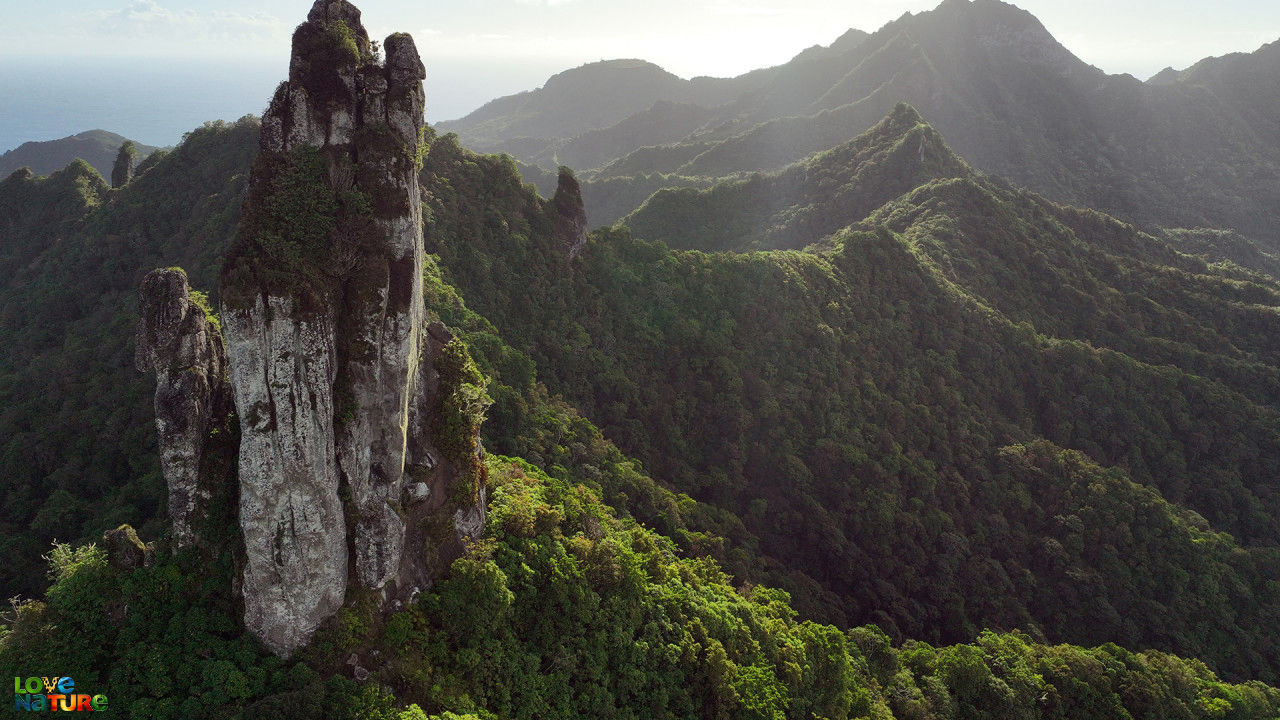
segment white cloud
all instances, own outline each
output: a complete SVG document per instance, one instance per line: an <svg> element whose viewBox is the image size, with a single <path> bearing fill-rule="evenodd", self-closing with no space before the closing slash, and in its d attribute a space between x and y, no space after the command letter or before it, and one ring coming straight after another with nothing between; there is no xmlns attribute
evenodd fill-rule
<svg viewBox="0 0 1280 720"><path fill-rule="evenodd" d="M203 46L212 48L231 43L247 43L286 38L292 26L269 14L261 12L247 14L222 10L198 11L189 9L176 11L163 6L155 0L131 0L128 5L116 10L93 11L79 16L77 26L78 34L92 38L141 40L155 42L167 47L179 46L191 49Z"/></svg>
<svg viewBox="0 0 1280 720"><path fill-rule="evenodd" d="M734 2L719 1L709 7L711 12L722 15L768 17L785 15L810 14L811 10L791 8L765 7Z"/></svg>

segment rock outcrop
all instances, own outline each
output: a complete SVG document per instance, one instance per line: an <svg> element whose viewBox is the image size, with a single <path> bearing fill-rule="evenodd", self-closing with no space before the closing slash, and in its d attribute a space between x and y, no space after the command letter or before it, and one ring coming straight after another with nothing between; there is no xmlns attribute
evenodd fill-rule
<svg viewBox="0 0 1280 720"><path fill-rule="evenodd" d="M102 537L102 545L107 555L108 564L118 569L129 570L151 566L154 562L155 552L153 543L143 543L130 525L124 524L115 529L106 531Z"/></svg>
<svg viewBox="0 0 1280 720"><path fill-rule="evenodd" d="M131 141L124 141L118 152L113 167L111 180L113 188L121 188L132 180L134 174L137 151L135 144Z"/></svg>
<svg viewBox="0 0 1280 720"><path fill-rule="evenodd" d="M550 204L554 225L554 237L571 260L577 257L586 245L587 237L587 217L579 183L570 168L562 166L559 170L557 188Z"/></svg>
<svg viewBox="0 0 1280 720"><path fill-rule="evenodd" d="M230 466L227 450L233 445L229 417L232 411L231 390L226 377L226 356L220 331L201 296L192 297L186 273L177 267L151 271L140 284L140 323L136 335L135 364L141 372L155 372L157 383L154 399L161 465L168 487L169 510L173 526L172 541L175 549L212 543L213 538L224 536L228 508L235 494L234 480L228 477Z"/></svg>
<svg viewBox="0 0 1280 720"><path fill-rule="evenodd" d="M397 33L384 40L386 63L378 60L355 7L341 0L318 0L295 33L288 81L280 85L263 119L260 155L254 166L240 231L224 265L221 289L231 380L241 423L239 513L245 553L243 584L246 627L275 652L286 655L305 643L321 622L341 607L350 580L377 591L387 604L400 603L431 582L461 550L461 537L483 526L483 470L475 456L477 421L464 439L447 437L459 424L442 422L441 412L456 409L452 376L438 362L452 351L447 332L427 332L421 272L424 258L418 174L423 151L424 69L411 37Z"/></svg>

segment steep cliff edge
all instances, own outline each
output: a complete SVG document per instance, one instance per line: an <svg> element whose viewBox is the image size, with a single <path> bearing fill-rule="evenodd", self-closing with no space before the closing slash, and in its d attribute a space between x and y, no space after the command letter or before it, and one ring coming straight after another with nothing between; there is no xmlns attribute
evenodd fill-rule
<svg viewBox="0 0 1280 720"><path fill-rule="evenodd" d="M484 527L484 479L477 437L488 397L464 347L440 323L429 323L424 309L421 195L417 177L424 151L424 68L410 36L396 33L384 40L385 64L361 23L359 10L343 0L318 0L294 34L289 79L279 86L266 113L241 223L223 266L221 284L226 347L226 374L239 418L239 524L244 545L242 584L246 627L276 654L287 655L306 643L319 625L341 607L351 586L373 590L382 605L395 608L430 584ZM198 437L176 436L170 425L198 434L202 423L159 419L177 544L193 541L187 517L198 511L187 466L198 462ZM161 316L186 299L186 280L158 270L147 282L175 287L160 294L144 282L145 318ZM160 356L149 363L161 376L161 393L180 396L165 406L196 413L209 391L167 379ZM203 337L213 338L205 375L221 381L221 338L205 329Z"/></svg>
<svg viewBox="0 0 1280 720"><path fill-rule="evenodd" d="M161 465L169 489L168 506L173 526L172 539L175 550L195 544L216 549L213 539L221 537L236 493L234 477L229 477L234 459L234 439L230 421L232 409L231 389L226 378L226 353L217 321L209 313L206 299L191 293L186 273L176 267L149 272L140 285L140 321L136 336L135 363L140 372L156 372L157 384L154 401Z"/></svg>

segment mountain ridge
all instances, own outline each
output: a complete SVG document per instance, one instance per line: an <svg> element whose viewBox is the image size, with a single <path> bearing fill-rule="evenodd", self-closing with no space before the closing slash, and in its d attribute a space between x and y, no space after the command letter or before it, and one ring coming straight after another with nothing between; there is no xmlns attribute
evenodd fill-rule
<svg viewBox="0 0 1280 720"><path fill-rule="evenodd" d="M565 158L598 165L580 173L593 224L609 224L621 218L612 208L638 202L652 183L644 175L723 180L739 173L773 171L856 137L902 101L914 105L976 169L1010 178L1056 201L1098 208L1142 225L1231 229L1270 246L1280 232L1280 131L1270 119L1280 112L1276 42L1246 55L1204 60L1186 71L1161 74L1158 81L1144 83L1128 75L1108 75L1072 55L1030 13L997 0L945 3L931 11L907 14L838 52L799 56L787 64L743 76L755 83L728 102L693 100L712 115L677 142L638 135L630 142L622 131L612 132L613 160L603 152ZM552 167L559 149L573 143L579 132L516 140L490 134L481 141L464 119L440 126L483 150L510 152L525 162ZM591 188L594 181L610 178L609 187ZM636 113L652 112L651 103Z"/></svg>
<svg viewBox="0 0 1280 720"><path fill-rule="evenodd" d="M117 153L127 138L105 130L94 129L56 140L27 142L0 155L0 176L5 176L23 167L28 167L38 175L48 175L64 168L77 158L84 160L105 178L111 177L112 169ZM161 148L135 143L138 161L142 162L151 154Z"/></svg>
<svg viewBox="0 0 1280 720"><path fill-rule="evenodd" d="M1276 692L1256 681L1231 687L1216 678L1274 677L1277 554L1252 523L1269 499L1254 492L1277 456L1263 411L1217 381L1082 341L1072 322L1097 315L1146 335L1160 317L1198 338L1167 283L1193 271L1216 280L1195 291L1219 302L1274 304L1267 281L1165 250L1126 224L1086 210L1062 210L992 179L935 178L886 203L874 222L840 230L810 251L677 252L618 230L595 233L572 259L543 200L526 187L510 158L475 155L430 132L421 180L429 256L422 269L428 307L456 328L488 375L495 402L486 434L492 517L482 543L410 609L381 620L374 599L354 596L294 665L278 665L247 639L211 570L168 563L120 571L88 549L55 552L57 580L43 603L25 603L14 631L0 643L0 665L38 657L82 675L110 666L108 692L141 715L201 717L201 706L244 708L246 717L352 717L361 676L432 712L499 711L517 717L599 715L601 706L642 718L665 706L677 715L843 716L946 717L975 710L1036 716L1201 717L1226 707L1245 718L1270 718ZM7 471L6 518L35 518L37 527L116 523L145 513L120 505L146 496L130 469L105 484L80 431L94 422L77 397L130 416L93 437L125 462L147 467L148 451L123 446L149 435L146 384L113 366L128 342L101 332L131 326L132 274L180 258L206 288L234 231L257 123L205 128L123 189L15 178L18 187L87 193L57 214L69 231L31 222L14 241L41 252L41 262L22 261L21 287L4 286L0 332L19 359L37 344L69 389L41 399L65 433L34 446L31 398L6 404L3 461L60 459L56 496L41 504L39 477ZM921 119L904 108L881 143L886 177L912 177ZM1096 292L1098 313L1083 305L1054 326L1030 297L1055 280ZM1083 274L1082 246L1111 259L1129 255L1130 285ZM145 665L173 658L178 683L142 692ZM59 511L89 490L93 478L112 516ZM1260 325L1252 349L1235 322L1217 328L1245 353L1265 354L1271 325ZM3 392L42 387L35 376L4 371ZM607 445L588 417L647 460L643 465ZM6 525L8 548L32 546L32 537ZM102 632L45 634L41 627L94 628ZM84 303L67 307L69 288L82 288ZM851 627L853 618L871 618L885 629ZM225 188L209 201L207 176ZM668 541L631 522L664 528ZM1098 649L1056 645L1070 638Z"/></svg>

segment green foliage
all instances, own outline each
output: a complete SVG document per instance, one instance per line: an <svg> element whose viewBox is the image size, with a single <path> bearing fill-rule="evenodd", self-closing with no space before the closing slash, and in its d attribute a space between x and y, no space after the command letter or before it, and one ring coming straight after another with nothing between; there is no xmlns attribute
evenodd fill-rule
<svg viewBox="0 0 1280 720"><path fill-rule="evenodd" d="M683 551L722 556L725 536L742 534L741 522L737 518L661 486L643 471L639 463L620 452L597 428L561 398L550 395L546 387L537 382L532 359L504 343L491 323L468 309L452 287L444 283L435 260L429 257L423 279L427 306L459 333L487 380L486 391L494 400L481 431L486 446L495 452L523 457L562 481L585 485L600 493L611 507L676 540Z"/></svg>
<svg viewBox="0 0 1280 720"><path fill-rule="evenodd" d="M373 51L366 36L341 19L330 22L307 22L298 26L292 38L293 56L297 60L290 70L291 81L300 83L313 102L323 105L330 102L345 102L351 99L351 91L341 79L340 73L350 74L354 66L373 59Z"/></svg>
<svg viewBox="0 0 1280 720"><path fill-rule="evenodd" d="M224 302L234 308L250 306L259 293L269 291L278 295L296 297L303 307L316 306L331 282L322 269L329 257L331 235L338 226L339 199L327 183L326 160L319 148L304 146L281 153L261 153L254 165L258 180L247 203L249 209L242 222L239 236L230 251L223 272L222 289Z"/></svg>
<svg viewBox="0 0 1280 720"><path fill-rule="evenodd" d="M1106 216L1056 206L994 180L970 176L933 181L886 203L856 230L839 232L809 252L677 253L617 231L598 231L579 260L568 264L514 198L489 203L478 188L516 187L499 160L466 155L438 142L426 166L433 218L426 237L444 276L495 329L486 330L533 359L541 383L568 400L653 476L741 523L719 523L722 546L709 548L734 575L784 586L806 616L843 624L876 621L896 637L961 643L984 627L1023 628L1037 638L1084 643L1112 641L1198 656L1234 677L1275 678L1280 666L1273 628L1280 604L1274 585L1277 501L1266 485L1279 469L1274 355L1276 287L1254 273L1208 266ZM867 178L895 178L902 159L889 150L875 175L842 174L837 155L814 160L812 176L849 177L849 184L783 215L843 221L839 193L858 194ZM510 424L486 432L533 438L531 406L495 390L494 418ZM1067 448L1081 452L1044 481L1010 459L1011 445L1053 458ZM918 159L942 156L904 112L898 127L912 142L872 143ZM524 456L528 445L494 446Z"/></svg>
<svg viewBox="0 0 1280 720"><path fill-rule="evenodd" d="M61 543L48 556L54 581L42 603L31 601L15 607L12 631L0 639L0 670L13 677L56 673L74 678L78 688L108 696L111 708L124 717L151 718L393 718L392 697L338 676L325 680L304 664L285 662L263 652L242 630L230 584L232 569L229 558L212 568L191 554L160 560L154 567L123 571L107 566L104 552L91 544L76 548Z"/></svg>
<svg viewBox="0 0 1280 720"><path fill-rule="evenodd" d="M354 34L345 21L339 20L327 25L326 30L331 44L349 59L354 62L360 60L361 54Z"/></svg>
<svg viewBox="0 0 1280 720"><path fill-rule="evenodd" d="M733 588L714 561L677 557L669 540L616 516L590 489L557 481L522 461L490 456L491 518L485 540L454 564L452 574L399 616L411 618L393 647L399 664L381 677L416 702L401 718L428 718L427 712L471 713L478 717L889 718L1125 718L1212 717L1225 710L1246 717L1270 718L1280 704L1280 692L1260 684L1232 685L1221 682L1200 663L1158 653L1130 653L1110 644L1094 649L1038 644L1024 634L983 632L974 643L937 649L915 641L895 648L878 628L840 629L797 620L786 593L761 587Z"/></svg>
<svg viewBox="0 0 1280 720"><path fill-rule="evenodd" d="M672 188L660 190L622 222L644 239L661 241L674 248L721 251L802 247L866 217L871 211L934 178L968 176L973 172L951 152L939 134L910 107L900 103L888 117L855 139L814 156L775 175L754 174L748 179L716 185L708 189Z"/></svg>
<svg viewBox="0 0 1280 720"><path fill-rule="evenodd" d="M439 397L434 432L437 447L460 471L454 491L457 502L475 502L484 477L484 467L479 455L477 440L486 410L493 403L486 392L486 381L471 358L464 343L454 338L445 345L435 363L435 368L439 375Z"/></svg>
<svg viewBox="0 0 1280 720"><path fill-rule="evenodd" d="M213 309L206 292L196 290L192 290L189 295L191 302L199 308L215 330L221 332L221 323L219 318Z"/></svg>
<svg viewBox="0 0 1280 720"><path fill-rule="evenodd" d="M113 187L118 188L126 184L132 179L134 172L134 167L137 151L135 144L131 141L125 141L120 148L115 161L111 176L111 183Z"/></svg>
<svg viewBox="0 0 1280 720"><path fill-rule="evenodd" d="M510 158L472 156L447 135L437 140L423 167L427 245L439 257L425 268L428 303L466 342L442 358L443 445L482 473L469 432L490 396L487 447L530 462L493 458L489 535L414 607L381 621L354 609L339 618L341 648L381 643L376 679L397 689L398 701L332 675L335 667L265 659L238 631L225 567L218 581L172 561L124 575L88 551L58 560L70 569L40 601L21 604L0 649L0 671L23 675L28 660L100 680L141 716L199 716L178 688L247 717L379 716L400 703L481 717L890 717L1275 717L1276 691L1258 684L1226 685L1213 675L1275 677L1279 563L1274 548L1276 454L1272 288L1265 277L1181 256L1129 227L1095 214L1058 208L984 178L941 179L890 201L867 223L806 252L682 253L618 232L597 233L572 265L554 245L548 204L524 186ZM15 279L2 290L1 429L9 584L27 587L47 538L81 536L160 515L162 489L151 448L150 381L127 375L133 284L149 268L181 261L204 288L234 224L255 128L248 125L206 127L118 194L79 166L46 181L17 175L0 186L0 211L15 233L0 241L0 260ZM835 211L816 207L786 215L844 222Z"/></svg>
<svg viewBox="0 0 1280 720"><path fill-rule="evenodd" d="M138 282L153 268L180 264L190 270L192 287L215 287L218 267L239 217L249 164L257 151L258 122L251 117L232 123L211 123L188 134L181 145L153 161L123 189L111 193L96 172L78 163L47 178L15 176L0 182L0 224L8 228L0 239L0 337L0 463L0 506L7 521L0 528L0 584L4 597L37 595L45 586L40 557L54 538L82 543L127 522L150 538L163 533L165 492L155 451L154 378L136 371L133 364Z"/></svg>
<svg viewBox="0 0 1280 720"><path fill-rule="evenodd" d="M91 572L93 568L101 568L106 560L106 554L93 543L77 547L64 543L55 543L52 550L44 558L48 564L50 577L56 582L62 582L82 571Z"/></svg>

